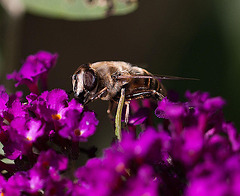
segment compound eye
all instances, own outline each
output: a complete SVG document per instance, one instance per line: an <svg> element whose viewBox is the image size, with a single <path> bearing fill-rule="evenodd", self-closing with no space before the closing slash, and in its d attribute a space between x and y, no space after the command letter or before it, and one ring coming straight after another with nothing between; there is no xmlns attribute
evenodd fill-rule
<svg viewBox="0 0 240 196"><path fill-rule="evenodd" d="M87 71L86 72L85 70L83 79L84 87L85 89L89 91L93 90L95 88L96 84L96 78L94 72L90 70Z"/></svg>

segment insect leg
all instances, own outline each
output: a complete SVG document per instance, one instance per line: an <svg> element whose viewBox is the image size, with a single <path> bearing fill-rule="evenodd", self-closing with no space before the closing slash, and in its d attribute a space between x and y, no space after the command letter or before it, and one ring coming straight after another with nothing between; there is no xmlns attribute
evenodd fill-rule
<svg viewBox="0 0 240 196"><path fill-rule="evenodd" d="M129 111L130 101L126 101L125 103L126 107L125 116L125 124L127 125L129 118Z"/></svg>
<svg viewBox="0 0 240 196"><path fill-rule="evenodd" d="M92 97L87 101L86 100L85 105L90 102L95 100L96 99L100 98L107 90L107 87L104 88L98 92Z"/></svg>
<svg viewBox="0 0 240 196"><path fill-rule="evenodd" d="M121 119L122 111L124 103L125 95L125 88L122 88L121 91L121 97L120 97L117 109L117 111L115 119L115 134L118 140L121 140Z"/></svg>
<svg viewBox="0 0 240 196"><path fill-rule="evenodd" d="M162 100L165 96L164 95L160 93L155 90L144 90L144 91L136 93L130 95L126 95L126 99L140 99L150 97L152 97L158 100Z"/></svg>
<svg viewBox="0 0 240 196"><path fill-rule="evenodd" d="M161 100L165 98L165 96L161 93L160 93L155 90L151 90L152 92L152 94L156 99Z"/></svg>

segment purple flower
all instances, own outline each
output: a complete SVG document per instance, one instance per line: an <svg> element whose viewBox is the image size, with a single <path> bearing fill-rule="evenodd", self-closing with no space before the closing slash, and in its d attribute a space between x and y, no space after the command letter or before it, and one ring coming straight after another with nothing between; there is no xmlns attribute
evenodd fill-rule
<svg viewBox="0 0 240 196"><path fill-rule="evenodd" d="M197 92L192 93L189 91L187 91L185 95L189 101L190 104L189 105L193 106L199 109L200 110L208 112L214 112L218 110L222 109L226 102L220 97L216 97L212 98L210 97L209 93L197 91Z"/></svg>
<svg viewBox="0 0 240 196"><path fill-rule="evenodd" d="M68 98L67 94L64 90L60 89L55 89L51 91L46 91L41 94L40 96L36 96L35 94L29 94L31 95L27 97L29 104L29 110L33 111L38 117L43 119L48 122L48 121L59 120L62 118L62 114L63 110L67 107L68 103L67 104Z"/></svg>
<svg viewBox="0 0 240 196"><path fill-rule="evenodd" d="M43 85L46 86L46 78L47 74L52 67L55 66L57 59L58 55L56 53L54 54L44 51L40 51L34 55L29 55L21 68L19 72L15 71L11 74L7 74L7 79L13 79L18 82L15 85L16 87L23 84L27 85L31 92L38 94L38 90L37 85L38 79L41 79L43 81ZM46 91L46 87L44 87L45 89Z"/></svg>
<svg viewBox="0 0 240 196"><path fill-rule="evenodd" d="M1 192L7 195L11 195L16 194L14 195L30 194L37 195L41 193L45 195L63 195L68 189L69 184L67 179L65 179L60 176L60 172L61 172L67 169L67 165L68 163L67 158L61 155L57 155L54 151L50 150L49 151L41 153L36 164L29 170L25 172L18 172L16 173L6 181L0 175L0 192Z"/></svg>
<svg viewBox="0 0 240 196"><path fill-rule="evenodd" d="M135 144L134 148L135 156L144 160L144 162L152 164L162 162L166 162L165 158L165 153L169 151L169 143L171 138L170 137L167 133L163 131L159 131L159 132L152 128L147 128L142 134L138 140Z"/></svg>
<svg viewBox="0 0 240 196"><path fill-rule="evenodd" d="M187 167L193 164L197 161L198 161L201 156L202 151L204 143L204 137L203 132L199 131L197 127L190 127L184 129L181 134L175 137L173 137L172 145L171 154L174 158L174 159L179 161L185 165Z"/></svg>
<svg viewBox="0 0 240 196"><path fill-rule="evenodd" d="M10 125L13 129L17 131L12 137L13 140L15 136L16 138L16 134L18 134L22 136L27 140L32 142L36 141L36 139L44 134L44 126L40 120L38 120L31 118L28 119L24 118L15 118L11 123ZM12 134L15 131L11 131ZM10 136L11 138L11 133Z"/></svg>
<svg viewBox="0 0 240 196"><path fill-rule="evenodd" d="M54 89L51 91L47 91L43 92L40 96L34 95L36 94L31 94L27 96L28 103L28 109L35 113L35 115L39 118L43 119L48 122L55 121L59 121L64 119L65 117L65 113L69 110L73 109L79 111L81 114L83 110L83 106L74 99L72 99L69 103L68 100L68 96L66 92L64 90L60 89Z"/></svg>
<svg viewBox="0 0 240 196"><path fill-rule="evenodd" d="M54 138L59 141L58 136L59 130L61 130L62 137L74 140L75 141L86 141L88 137L94 134L98 123L94 113L89 111L83 113L83 106L73 98L69 103L68 97L65 91L61 89L55 89L51 91L45 91L39 96L31 94L27 97L28 103L21 103L19 96L10 96L10 100L8 95L4 93L2 97L2 110L0 118L1 131L0 140L4 146L5 156L16 161L17 158L22 158L22 154L27 156L32 153L33 146L38 150L46 148L49 137ZM56 145L64 146L64 142Z"/></svg>
<svg viewBox="0 0 240 196"><path fill-rule="evenodd" d="M31 154L32 150L32 143L36 141L39 137L43 136L44 132L44 126L41 121L34 119L30 118L18 117L11 121L10 126L5 126L4 128L6 129L5 134L7 134L8 140L4 141L2 141L4 145L5 156L9 158L10 159L15 159L19 157L19 156Z"/></svg>
<svg viewBox="0 0 240 196"><path fill-rule="evenodd" d="M140 108L135 114L131 116L129 120L129 124L138 125L143 124L144 121L148 118L150 114L149 113L149 109L147 108Z"/></svg>
<svg viewBox="0 0 240 196"><path fill-rule="evenodd" d="M29 190L29 184L27 172L17 172L16 174L9 178L3 190L4 195L21 195L22 191L27 190Z"/></svg>
<svg viewBox="0 0 240 196"><path fill-rule="evenodd" d="M0 124L2 129L5 130L7 129L8 125L14 118L19 117L28 117L28 114L24 105L25 104L22 104L20 100L21 94L20 92L17 93L10 96L8 95L4 89L2 90L4 91L0 91Z"/></svg>
<svg viewBox="0 0 240 196"><path fill-rule="evenodd" d="M76 173L76 177L78 178L78 183L79 187L75 188L79 195L133 195L159 195L159 186L161 183L161 178L165 179L166 178L165 174L161 176L164 171L164 168L172 166L168 163L167 149L169 148L170 138L168 134L163 131L159 132L149 127L138 139L135 139L131 133L124 133L122 141L105 150L103 158L94 158L89 160L85 166L79 168ZM168 180L172 178L169 173ZM177 185L176 180L174 182L176 187ZM156 172L153 168L154 168L158 171Z"/></svg>
<svg viewBox="0 0 240 196"><path fill-rule="evenodd" d="M88 112L88 111L81 113L77 110L73 109L66 111L65 115L64 113L65 118L63 121L63 126L60 130L59 133L62 137L70 139L74 141L86 141L87 138L95 133L96 127L98 123L98 121L95 116L94 112Z"/></svg>
<svg viewBox="0 0 240 196"><path fill-rule="evenodd" d="M140 167L137 174L134 178L128 180L130 181L127 183L125 188L117 194L115 195L137 196L142 195L157 196L159 195L158 191L159 183L159 182L156 177L155 179L154 173L155 174L152 168L152 167L145 165L141 167Z"/></svg>
<svg viewBox="0 0 240 196"><path fill-rule="evenodd" d="M27 108L36 114L38 118L43 119L49 123L53 123L54 125L50 131L53 133L53 130L64 138L66 138L75 141L85 141L90 136L94 134L98 121L96 118L94 113L89 111L83 112L83 106L79 102L73 99L68 103L68 97L65 91L61 89L55 89L49 92L45 91L39 96L32 94L27 97L29 104Z"/></svg>
<svg viewBox="0 0 240 196"><path fill-rule="evenodd" d="M171 124L167 127L171 133L172 143L171 147L170 156L180 162L185 167L189 167L197 164L199 160L201 160L205 152L206 146L212 146L208 149L214 149L212 144L213 144L214 138L219 138L218 134L223 133L223 126L227 127L222 116L221 110L225 103L225 102L221 97L211 98L208 93L204 93L198 92L192 94L188 91L185 96L190 100L186 104L178 103L174 103L167 100L160 102L156 111L156 115L163 113L169 120ZM231 128L229 129L232 130L232 140L238 149L238 139L234 133L235 131ZM228 144L222 138L219 143Z"/></svg>
<svg viewBox="0 0 240 196"><path fill-rule="evenodd" d="M4 117L9 123L14 119L18 117L28 118L29 116L29 114L27 110L26 105L21 102L20 99L16 98L15 100L11 99L13 97L11 96L10 95L10 99L8 103L7 102L8 108L8 110L4 112Z"/></svg>
<svg viewBox="0 0 240 196"><path fill-rule="evenodd" d="M233 124L234 123L223 123L223 131L227 134L232 147L232 150L235 151L239 151L240 149L240 136L237 131Z"/></svg>
<svg viewBox="0 0 240 196"><path fill-rule="evenodd" d="M227 195L239 195L240 193L239 183L240 177L240 166L239 168L240 159L239 154L230 157L224 161L217 161L207 160L201 164L195 167L193 171L188 175L189 181L189 186L187 187L185 195L214 195L222 196Z"/></svg>
<svg viewBox="0 0 240 196"><path fill-rule="evenodd" d="M181 176L178 176L178 171L185 172L188 186L181 184L182 190L186 188L185 195L227 195L225 194L235 195L239 195L239 190L236 185L233 189L226 181L235 184L239 181L239 171L235 170L235 175L230 170L226 168L226 161L230 160L237 155L240 147L240 137L233 125L233 124L225 122L222 111L225 101L220 97L211 98L208 93L197 92L193 93L187 92L186 95L188 102L184 104L182 103L174 103L165 99L158 104L158 107L155 112L158 117L167 118L169 122L167 127L163 126L170 134L169 152L170 159L174 169L177 169L175 175L181 178ZM165 184L165 178L162 178ZM235 163L239 162L234 159Z"/></svg>
<svg viewBox="0 0 240 196"><path fill-rule="evenodd" d="M78 180L79 189L78 190L78 194L76 195L85 195L92 196L97 194L97 195L101 196L110 195L119 188L119 187L121 183L121 175L120 175L115 171L111 169L113 168L109 168L104 164L103 164L101 159L93 158L88 161L85 166L78 169L76 173L76 176Z"/></svg>
<svg viewBox="0 0 240 196"><path fill-rule="evenodd" d="M41 180L42 178L45 179L49 177L49 176L53 179L57 181L60 180L60 172L66 170L67 168L68 163L68 159L62 155L58 154L56 154L56 152L52 150L47 150L49 151L43 152L40 154L36 163L32 169L31 171L31 175L35 175L35 173L39 173L37 174L40 175Z"/></svg>
<svg viewBox="0 0 240 196"><path fill-rule="evenodd" d="M152 116L152 112L156 107L155 103L148 99L144 99L140 102L139 100L131 100L130 107L131 115L130 113L128 125L129 126L129 130L134 129L134 130L136 129L136 125L143 125L141 126L143 130L147 127L153 125Z"/></svg>
<svg viewBox="0 0 240 196"><path fill-rule="evenodd" d="M51 195L62 196L60 195L68 196L73 195L68 192L70 192L69 188L69 184L70 180L66 179L67 178L57 181L53 180L49 178L46 181L45 179L46 186L44 188L44 195Z"/></svg>
<svg viewBox="0 0 240 196"><path fill-rule="evenodd" d="M186 115L187 114L186 111L188 109L185 105L181 103L177 103L169 101L167 98L164 98L162 101L158 102L158 106L155 111L156 116L160 118L168 119L175 122L172 124L175 125L176 130L181 130L182 126L181 124L182 120Z"/></svg>
<svg viewBox="0 0 240 196"><path fill-rule="evenodd" d="M39 171L34 168L30 170L29 171L29 187L31 188L31 192L37 192L43 189L46 182L45 183L45 178L41 178L41 175Z"/></svg>

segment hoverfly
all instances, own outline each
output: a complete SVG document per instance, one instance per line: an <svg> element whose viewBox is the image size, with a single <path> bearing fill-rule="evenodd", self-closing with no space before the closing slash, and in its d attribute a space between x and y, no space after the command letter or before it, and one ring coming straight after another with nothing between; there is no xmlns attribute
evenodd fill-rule
<svg viewBox="0 0 240 196"><path fill-rule="evenodd" d="M75 97L84 105L97 99L107 100L110 101L109 107L107 113L111 116L114 101L115 102L120 104L126 104L126 108L125 121L127 124L129 113L129 102L133 99L153 98L157 100L162 100L167 94L165 89L163 85L159 80L166 79L170 79L174 80L179 79L192 79L190 78L184 78L169 76L155 76L146 70L137 66L134 66L129 63L121 61L104 61L102 62L98 62L91 64L86 64L80 65L73 75L72 78L73 92Z"/></svg>

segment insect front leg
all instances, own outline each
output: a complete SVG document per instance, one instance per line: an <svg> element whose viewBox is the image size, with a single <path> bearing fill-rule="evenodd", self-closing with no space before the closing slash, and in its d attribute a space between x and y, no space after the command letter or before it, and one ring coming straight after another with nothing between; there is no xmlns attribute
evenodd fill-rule
<svg viewBox="0 0 240 196"><path fill-rule="evenodd" d="M85 105L90 102L96 100L94 99L98 99L107 91L107 87L104 88L98 92L92 97L87 101L86 100Z"/></svg>

